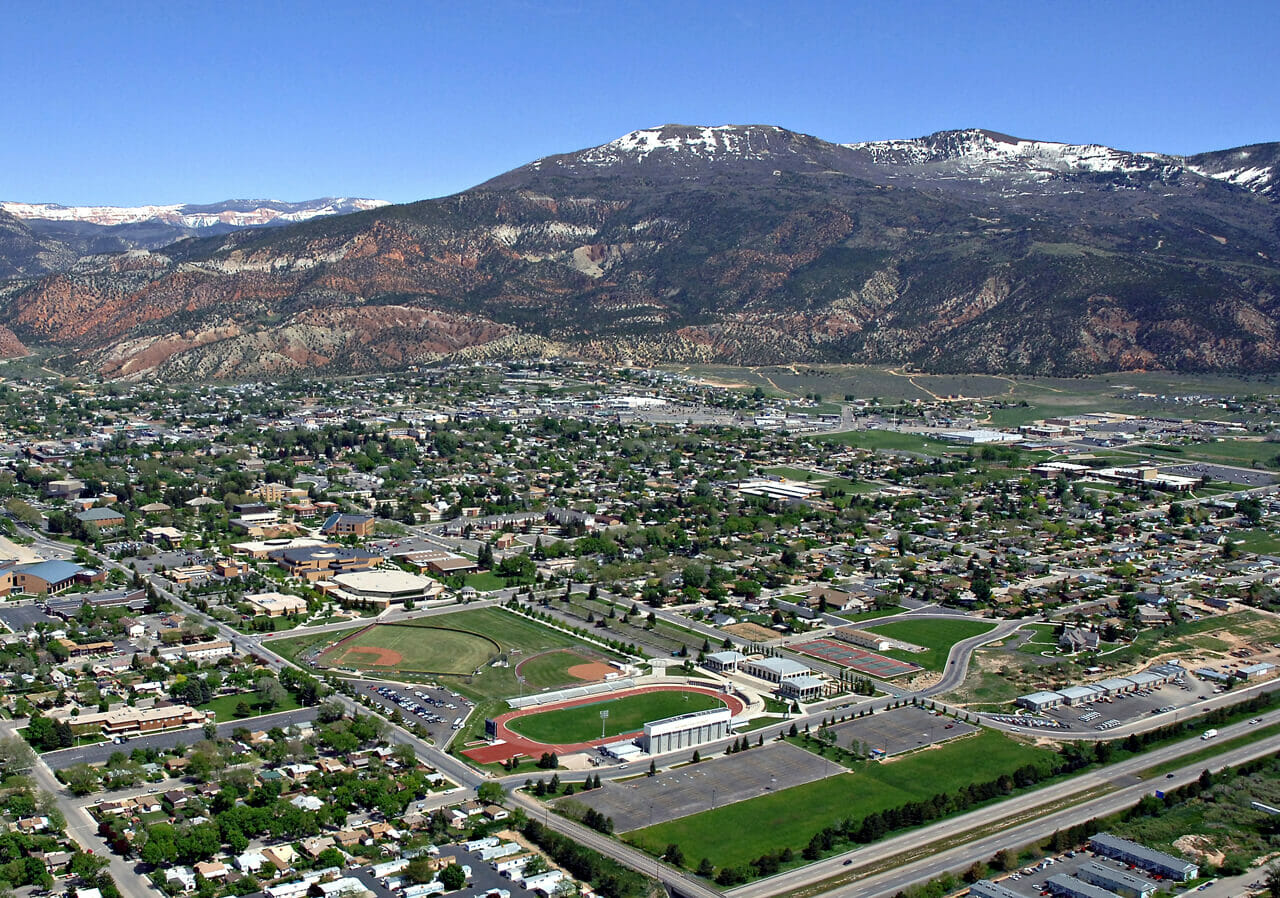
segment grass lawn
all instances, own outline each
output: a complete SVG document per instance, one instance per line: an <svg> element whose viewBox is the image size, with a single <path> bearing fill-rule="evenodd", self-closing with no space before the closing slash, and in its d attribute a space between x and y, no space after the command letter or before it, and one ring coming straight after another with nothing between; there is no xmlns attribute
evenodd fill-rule
<svg viewBox="0 0 1280 898"><path fill-rule="evenodd" d="M723 701L706 693L664 691L625 696L518 718L507 722L510 729L533 740L547 744L563 744L589 741L601 737L601 712L608 711L609 715L604 724L604 736L613 736L640 731L647 722L690 712L722 707Z"/></svg>
<svg viewBox="0 0 1280 898"><path fill-rule="evenodd" d="M792 467L777 466L764 469L765 473L780 476L792 481L799 482L815 488L823 489L829 487L841 489L850 494L857 494L869 492L875 489L874 485L863 482L856 482L843 477L835 476Z"/></svg>
<svg viewBox="0 0 1280 898"><path fill-rule="evenodd" d="M520 664L519 675L525 682L525 689L531 691L540 691L580 681L569 673L569 669L575 666L590 663L595 660L568 649L556 650L529 658Z"/></svg>
<svg viewBox="0 0 1280 898"><path fill-rule="evenodd" d="M349 631L315 633L301 636L288 637L277 639L270 639L267 644L271 650L295 663L301 664L300 658L306 655L311 649L327 645L335 641L345 634L354 631L354 627Z"/></svg>
<svg viewBox="0 0 1280 898"><path fill-rule="evenodd" d="M497 608L482 608L466 610L425 619L431 626L456 628L482 634L498 642L508 655L509 667L484 667L474 676L450 676L438 678L442 685L453 688L477 700L505 699L518 694L521 690L514 670L522 659L552 649L574 649L595 657L611 657L607 652L594 646L588 647L573 636L548 628L537 622ZM564 679L554 679L548 664L538 672L539 689L570 685L580 681L565 674Z"/></svg>
<svg viewBox="0 0 1280 898"><path fill-rule="evenodd" d="M426 618L421 621L403 624L378 624L363 631L323 654L322 662L329 667L351 667L378 672L393 670L438 674L469 675L499 655L502 647L496 642L479 633L436 624L442 618Z"/></svg>
<svg viewBox="0 0 1280 898"><path fill-rule="evenodd" d="M954 792L974 782L987 781L1029 763L1047 765L1054 755L1047 750L1032 748L991 730L960 740L933 750L919 752L885 763L869 763L861 769L628 833L626 840L658 855L671 843L679 844L687 858L709 857L716 866L740 866L765 853L789 845L798 853L813 835L825 825L847 818L859 819L870 813L925 799L938 792Z"/></svg>
<svg viewBox="0 0 1280 898"><path fill-rule="evenodd" d="M474 588L480 592L486 592L500 590L512 585L520 585L520 581L510 581L490 571L469 574L465 575L465 584Z"/></svg>
<svg viewBox="0 0 1280 898"><path fill-rule="evenodd" d="M836 617L855 622L875 619L898 614L906 610L901 606L893 606L893 607L882 609L873 609L861 612L851 612L837 613Z"/></svg>
<svg viewBox="0 0 1280 898"><path fill-rule="evenodd" d="M917 653L894 650L883 653L888 656L916 663L929 670L940 671L945 667L950 648L957 642L995 629L994 623L966 618L953 619L926 619L897 621L866 628L871 631L891 638L896 638L926 648L925 652Z"/></svg>
<svg viewBox="0 0 1280 898"><path fill-rule="evenodd" d="M861 430L821 436L819 440L868 449L894 450L905 451L928 455L941 455L951 451L957 451L957 446L912 433L880 430Z"/></svg>
<svg viewBox="0 0 1280 898"><path fill-rule="evenodd" d="M1280 551L1280 536L1270 531L1260 528L1236 531L1230 534L1230 538L1246 551L1256 554L1274 554Z"/></svg>
<svg viewBox="0 0 1280 898"><path fill-rule="evenodd" d="M301 707L294 698L292 694L288 694L285 700L275 707L269 709L259 708L256 693L242 693L219 697L197 707L202 710L211 710L215 712L217 723L225 723L249 718L237 717L234 712L237 706L242 702L248 705L252 712L248 717L255 717L271 713L293 710Z"/></svg>
<svg viewBox="0 0 1280 898"><path fill-rule="evenodd" d="M1017 651L1028 654L1041 654L1045 652L1054 652L1057 648L1057 640L1054 635L1056 624L1031 624L1022 627L1020 632L1030 633L1029 639L1018 647Z"/></svg>
<svg viewBox="0 0 1280 898"><path fill-rule="evenodd" d="M1168 445L1154 444L1140 444L1131 448L1172 460L1214 462L1252 468L1254 461L1271 470L1280 467L1275 460L1280 453L1280 444L1255 440L1225 439L1219 441Z"/></svg>

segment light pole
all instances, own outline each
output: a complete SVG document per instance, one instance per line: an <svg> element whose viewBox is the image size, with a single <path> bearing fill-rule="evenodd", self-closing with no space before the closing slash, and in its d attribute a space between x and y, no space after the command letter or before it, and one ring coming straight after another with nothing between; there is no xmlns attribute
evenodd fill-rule
<svg viewBox="0 0 1280 898"><path fill-rule="evenodd" d="M599 715L602 721L601 739L605 739L607 720L609 716L609 711L607 709L599 711Z"/></svg>

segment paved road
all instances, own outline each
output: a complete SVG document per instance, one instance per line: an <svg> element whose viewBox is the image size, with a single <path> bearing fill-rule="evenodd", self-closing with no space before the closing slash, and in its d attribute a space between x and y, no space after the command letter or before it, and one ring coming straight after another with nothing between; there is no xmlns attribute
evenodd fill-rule
<svg viewBox="0 0 1280 898"><path fill-rule="evenodd" d="M44 758L53 769L60 770L81 763L94 764L104 762L114 753L118 751L128 754L138 748L166 749L181 744L191 745L204 738L202 727L192 727L157 734L130 737L124 744L115 744L110 741L45 753ZM219 737L230 738L236 729L243 727L253 730L265 730L274 727L286 728L292 725L311 722L317 717L318 708L310 707L218 724Z"/></svg>
<svg viewBox="0 0 1280 898"><path fill-rule="evenodd" d="M878 864L899 853L945 839L949 839L1005 819L1033 817L1030 823L1014 824L995 836L934 855L919 865L907 865L884 875L893 881L862 892L877 876L831 892L841 898L892 894L920 879L926 879L950 869L965 869L975 860L986 860L1004 847L1014 847L1050 834L1058 828L1128 806L1153 789L1179 785L1194 779L1207 766L1214 769L1276 752L1276 740L1268 739L1224 753L1210 762L1200 761L1178 771L1173 779L1135 780L1136 773L1199 751L1207 746L1198 739L1190 739L973 811L761 881L731 891L732 898L760 898L804 887L828 878ZM1035 809L1102 787L1110 790L1105 798L1043 817ZM1243 722L1220 729L1220 741L1253 731L1254 726ZM1262 715L1263 725L1280 721L1280 710Z"/></svg>

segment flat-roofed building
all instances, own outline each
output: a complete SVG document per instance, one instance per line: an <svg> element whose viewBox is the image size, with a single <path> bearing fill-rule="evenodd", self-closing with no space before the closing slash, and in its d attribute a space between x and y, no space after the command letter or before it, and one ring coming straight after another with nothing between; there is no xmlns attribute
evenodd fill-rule
<svg viewBox="0 0 1280 898"><path fill-rule="evenodd" d="M822 698L828 690L828 682L819 677L810 675L803 675L783 679L777 689L778 694L785 698L800 701L812 701Z"/></svg>
<svg viewBox="0 0 1280 898"><path fill-rule="evenodd" d="M1090 838L1090 849L1097 853L1123 862L1177 881L1185 881L1196 878L1199 873L1198 865L1175 856L1108 833L1098 833Z"/></svg>
<svg viewBox="0 0 1280 898"><path fill-rule="evenodd" d="M73 716L69 714L52 714L53 718L64 720L70 724L74 732L79 733L99 731L106 735L123 735L138 732L151 732L176 727L204 723L207 714L185 704L146 708L123 706L104 712L95 712Z"/></svg>
<svg viewBox="0 0 1280 898"><path fill-rule="evenodd" d="M812 671L805 665L788 658L774 657L766 657L755 659L749 659L743 665L745 672L751 675L773 683L780 683L784 680L794 677L811 675Z"/></svg>
<svg viewBox="0 0 1280 898"><path fill-rule="evenodd" d="M290 574L311 582L327 578L335 574L374 569L384 560L377 552L333 546L322 546L313 548L286 549L269 553L268 557L282 566Z"/></svg>
<svg viewBox="0 0 1280 898"><path fill-rule="evenodd" d="M1035 712L1040 712L1061 706L1064 702L1064 697L1057 692L1049 691L1041 691L1021 696L1016 699L1016 705Z"/></svg>
<svg viewBox="0 0 1280 898"><path fill-rule="evenodd" d="M272 618L301 613L307 610L307 601L300 597L272 591L244 596L244 600L257 615L263 615Z"/></svg>
<svg viewBox="0 0 1280 898"><path fill-rule="evenodd" d="M658 754L693 747L727 737L731 720L731 713L727 707L698 711L646 723L641 740L641 746L648 754Z"/></svg>
<svg viewBox="0 0 1280 898"><path fill-rule="evenodd" d="M399 570L379 570L373 570L335 575L332 579L340 588L344 596L367 601L385 607L411 600L427 599L441 596L445 591L444 585L433 579Z"/></svg>
<svg viewBox="0 0 1280 898"><path fill-rule="evenodd" d="M705 656L703 665L710 670L717 672L736 672L740 664L747 658L744 654L735 650L723 650Z"/></svg>
<svg viewBox="0 0 1280 898"><path fill-rule="evenodd" d="M1114 869L1091 861L1076 872L1077 877L1091 884L1108 890L1126 898L1150 898L1157 890L1157 885L1152 880L1137 876L1126 871Z"/></svg>

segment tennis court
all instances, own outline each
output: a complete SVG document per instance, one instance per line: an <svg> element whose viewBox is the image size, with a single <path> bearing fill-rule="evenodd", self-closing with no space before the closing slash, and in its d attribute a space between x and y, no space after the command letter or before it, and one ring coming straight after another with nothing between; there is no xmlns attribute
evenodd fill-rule
<svg viewBox="0 0 1280 898"><path fill-rule="evenodd" d="M807 643L795 644L788 647L811 656L880 679L887 679L922 670L921 666L881 655L846 643L823 639L819 639Z"/></svg>

